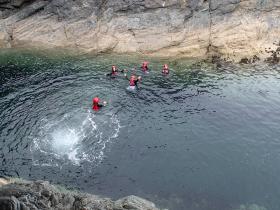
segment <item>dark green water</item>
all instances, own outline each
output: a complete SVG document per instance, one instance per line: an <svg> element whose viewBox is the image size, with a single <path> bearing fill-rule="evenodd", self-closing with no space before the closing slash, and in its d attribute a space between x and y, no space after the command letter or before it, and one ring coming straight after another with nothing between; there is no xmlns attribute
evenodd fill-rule
<svg viewBox="0 0 280 210"><path fill-rule="evenodd" d="M126 57L96 57L56 55L47 56L41 53L6 51L1 50L0 58L0 175L17 176L29 179L43 179L85 191L115 198L132 194L147 198L166 208L177 210L230 210L242 204L257 204L271 210L280 210L280 128L280 66L256 65L228 65L217 69L207 64L195 65L180 61L170 63L171 73L167 78L160 74L161 60L151 59L151 72L147 74L137 73L143 76L143 80L138 91L133 93L127 91L128 81L121 76L114 79L107 78L104 74L110 71L110 65L115 64L122 68L133 68L142 62L144 58ZM97 95L108 101L109 105L98 113L91 111L91 99Z"/></svg>

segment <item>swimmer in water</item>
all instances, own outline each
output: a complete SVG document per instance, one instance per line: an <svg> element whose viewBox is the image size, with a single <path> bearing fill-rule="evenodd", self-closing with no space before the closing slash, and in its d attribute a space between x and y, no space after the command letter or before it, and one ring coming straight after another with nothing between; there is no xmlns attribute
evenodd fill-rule
<svg viewBox="0 0 280 210"><path fill-rule="evenodd" d="M129 87L130 89L134 89L139 86L137 86L138 84L138 82L140 82L142 78L140 77L142 76L138 76L138 78L136 75L132 74L129 79L128 77L125 73L125 77L129 80Z"/></svg>
<svg viewBox="0 0 280 210"><path fill-rule="evenodd" d="M167 64L164 64L162 70L162 74L166 75L169 74L169 69Z"/></svg>
<svg viewBox="0 0 280 210"><path fill-rule="evenodd" d="M142 71L147 72L149 70L148 66L148 62L146 61L144 61L141 67Z"/></svg>
<svg viewBox="0 0 280 210"><path fill-rule="evenodd" d="M103 107L107 105L107 102L105 101L101 102L103 103L99 103L100 101L101 100L97 97L94 97L96 98L93 98L93 103L92 108L94 111L98 111L101 107Z"/></svg>
<svg viewBox="0 0 280 210"><path fill-rule="evenodd" d="M118 72L124 73L126 70L125 69L123 70L118 70L116 66L114 64L112 67L111 73L108 73L107 76L117 76Z"/></svg>

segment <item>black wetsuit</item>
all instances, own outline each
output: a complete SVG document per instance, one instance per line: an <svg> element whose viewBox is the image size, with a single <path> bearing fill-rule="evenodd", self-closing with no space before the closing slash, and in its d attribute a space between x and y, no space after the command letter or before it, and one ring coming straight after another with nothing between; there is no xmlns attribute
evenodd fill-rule
<svg viewBox="0 0 280 210"><path fill-rule="evenodd" d="M123 70L118 71L120 70L115 70L117 71L112 71L112 72L107 74L107 76L116 76L118 72L124 73L123 72L125 71Z"/></svg>

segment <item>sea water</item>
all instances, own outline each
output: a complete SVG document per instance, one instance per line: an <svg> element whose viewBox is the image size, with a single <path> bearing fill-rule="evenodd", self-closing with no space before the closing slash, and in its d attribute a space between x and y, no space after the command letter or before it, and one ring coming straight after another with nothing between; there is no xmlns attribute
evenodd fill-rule
<svg viewBox="0 0 280 210"><path fill-rule="evenodd" d="M2 50L0 54L0 165L0 175L20 177L33 180L42 179L84 191L111 197L115 199L132 194L146 198L165 208L180 210L227 210L238 209L241 204L255 204L268 210L280 210L280 204L280 164L280 96L280 66L263 64L245 65L228 64L218 68L206 63L193 64L184 60L176 61L172 60L150 59L150 74L143 74L140 69L141 62L150 58L102 56L72 56L61 54L50 56L42 53ZM129 82L120 73L115 79L105 75L110 72L111 65L116 65L121 69L128 68L128 76L133 73L143 77L136 92L126 91ZM92 110L92 99L96 95L109 104L97 112ZM166 77L161 74L162 63L169 63L171 73Z"/></svg>

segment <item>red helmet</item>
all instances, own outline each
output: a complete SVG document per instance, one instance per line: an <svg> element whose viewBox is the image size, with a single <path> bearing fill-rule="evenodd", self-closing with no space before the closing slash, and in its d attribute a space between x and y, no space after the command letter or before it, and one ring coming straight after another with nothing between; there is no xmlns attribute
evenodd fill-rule
<svg viewBox="0 0 280 210"><path fill-rule="evenodd" d="M113 72L114 71L116 70L116 66L114 64L112 67Z"/></svg>
<svg viewBox="0 0 280 210"><path fill-rule="evenodd" d="M99 102L99 98L97 97L96 96L93 100L94 105L95 104L98 104Z"/></svg>
<svg viewBox="0 0 280 210"><path fill-rule="evenodd" d="M163 67L164 69L168 69L168 65L166 64L164 64Z"/></svg>
<svg viewBox="0 0 280 210"><path fill-rule="evenodd" d="M147 66L148 64L147 60L146 62L145 60L143 63L143 66Z"/></svg>

